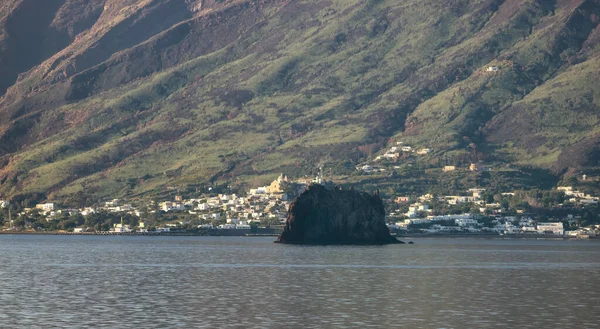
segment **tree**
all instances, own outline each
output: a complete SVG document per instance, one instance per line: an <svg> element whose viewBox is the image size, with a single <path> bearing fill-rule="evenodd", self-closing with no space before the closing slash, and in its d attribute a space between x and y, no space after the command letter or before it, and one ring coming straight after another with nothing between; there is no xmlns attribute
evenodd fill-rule
<svg viewBox="0 0 600 329"><path fill-rule="evenodd" d="M493 196L493 201L497 203L499 203L503 201L503 197L502 195L498 193Z"/></svg>

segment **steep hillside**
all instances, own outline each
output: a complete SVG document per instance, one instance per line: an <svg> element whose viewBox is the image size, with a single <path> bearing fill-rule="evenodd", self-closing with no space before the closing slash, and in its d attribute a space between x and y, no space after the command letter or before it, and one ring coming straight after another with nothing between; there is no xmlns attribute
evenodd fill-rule
<svg viewBox="0 0 600 329"><path fill-rule="evenodd" d="M553 169L560 174L598 166L598 87L592 83L600 62L600 2L596 0L409 0L403 1L381 0L195 0L48 0L44 11L31 9L35 0L12 0L0 5L0 91L6 90L0 105L0 193L7 195L42 191L50 198L62 198L83 193L96 196L138 195L169 187L215 181L256 181L282 170L309 174L319 162L336 169L365 159L392 139L435 149L432 158L477 149L490 161ZM499 66L498 72L486 72L488 66Z"/></svg>

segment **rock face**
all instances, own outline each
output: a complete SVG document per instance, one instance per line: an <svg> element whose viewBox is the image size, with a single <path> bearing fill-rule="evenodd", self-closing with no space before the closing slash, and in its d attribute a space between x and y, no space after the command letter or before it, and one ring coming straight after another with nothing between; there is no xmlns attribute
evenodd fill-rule
<svg viewBox="0 0 600 329"><path fill-rule="evenodd" d="M286 226L276 242L290 244L372 244L377 245L399 243L403 243L391 236L385 222L385 209L382 201L377 194L373 196L363 192L347 191L337 189L329 190L320 185L312 185L290 205Z"/></svg>

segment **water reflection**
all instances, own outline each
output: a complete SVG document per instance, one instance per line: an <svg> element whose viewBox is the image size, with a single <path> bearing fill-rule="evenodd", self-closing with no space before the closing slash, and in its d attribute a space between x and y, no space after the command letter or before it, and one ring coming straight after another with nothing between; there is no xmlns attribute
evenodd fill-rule
<svg viewBox="0 0 600 329"><path fill-rule="evenodd" d="M522 328L595 327L600 321L600 293L593 287L599 284L600 244L592 242L423 239L416 244L381 247L303 247L273 244L272 239L252 238L190 238L14 236L0 236L1 262L0 298L2 327L136 327L152 328L175 327L220 328L392 328L480 328L515 327Z"/></svg>

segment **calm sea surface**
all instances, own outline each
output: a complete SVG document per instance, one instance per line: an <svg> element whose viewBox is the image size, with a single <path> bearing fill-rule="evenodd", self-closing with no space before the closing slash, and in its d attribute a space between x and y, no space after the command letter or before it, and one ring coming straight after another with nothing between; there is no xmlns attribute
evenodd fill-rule
<svg viewBox="0 0 600 329"><path fill-rule="evenodd" d="M281 245L272 243L274 238L48 236L17 236L1 235L0 243L0 328L93 327L128 328L393 328L600 328L600 243L591 241L451 239L416 239L415 244L374 247L333 246L327 247Z"/></svg>

